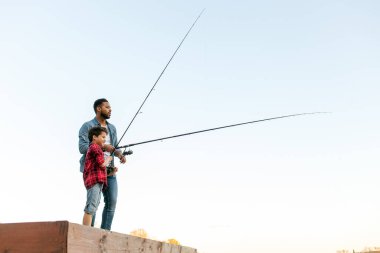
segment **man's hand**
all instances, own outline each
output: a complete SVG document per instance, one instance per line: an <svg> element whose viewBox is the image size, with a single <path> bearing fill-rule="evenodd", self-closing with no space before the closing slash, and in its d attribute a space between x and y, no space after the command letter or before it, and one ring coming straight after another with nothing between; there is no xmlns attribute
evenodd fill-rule
<svg viewBox="0 0 380 253"><path fill-rule="evenodd" d="M102 149L103 147L103 151L109 152L112 153L115 149L112 145L108 144L103 144Z"/></svg>
<svg viewBox="0 0 380 253"><path fill-rule="evenodd" d="M120 159L120 163L124 164L125 162L126 164L126 160L125 156L121 155L118 157Z"/></svg>
<svg viewBox="0 0 380 253"><path fill-rule="evenodd" d="M121 150L117 150L116 152L115 150L115 156L119 158L121 164L122 162L122 164L126 163L126 159L122 152L119 151Z"/></svg>

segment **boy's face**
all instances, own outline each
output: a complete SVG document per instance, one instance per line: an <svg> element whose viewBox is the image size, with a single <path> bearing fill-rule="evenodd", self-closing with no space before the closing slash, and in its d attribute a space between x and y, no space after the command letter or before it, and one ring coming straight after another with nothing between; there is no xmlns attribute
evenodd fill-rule
<svg viewBox="0 0 380 253"><path fill-rule="evenodd" d="M100 146L101 146L105 143L106 139L106 133L104 132L100 132L102 133L98 136L95 136L94 134L93 138L93 142Z"/></svg>

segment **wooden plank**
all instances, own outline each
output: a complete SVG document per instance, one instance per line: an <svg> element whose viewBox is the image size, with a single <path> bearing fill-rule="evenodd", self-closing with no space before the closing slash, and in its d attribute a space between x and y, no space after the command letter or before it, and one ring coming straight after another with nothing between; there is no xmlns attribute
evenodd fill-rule
<svg viewBox="0 0 380 253"><path fill-rule="evenodd" d="M0 224L0 252L3 253L122 253L197 253L197 250L189 247L180 246L124 234L104 230L63 221L58 221L54 222L15 223L5 224Z"/></svg>
<svg viewBox="0 0 380 253"><path fill-rule="evenodd" d="M161 242L119 233L93 228L71 223L69 223L68 240L68 253L120 253L122 252L129 253L197 253L196 249Z"/></svg>
<svg viewBox="0 0 380 253"><path fill-rule="evenodd" d="M0 252L5 253L42 253L46 252L53 253L67 253L67 241L68 221L57 221L55 222L42 222L20 223L16 223L0 224Z"/></svg>

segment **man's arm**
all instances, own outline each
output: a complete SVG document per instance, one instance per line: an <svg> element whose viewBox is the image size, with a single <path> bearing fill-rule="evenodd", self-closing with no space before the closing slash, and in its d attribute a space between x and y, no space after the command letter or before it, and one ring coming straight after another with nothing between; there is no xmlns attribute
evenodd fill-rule
<svg viewBox="0 0 380 253"><path fill-rule="evenodd" d="M121 151L120 149L115 151L115 156L119 158L121 163L123 164L127 161L126 160L125 156L123 156Z"/></svg>
<svg viewBox="0 0 380 253"><path fill-rule="evenodd" d="M88 150L89 144L88 134L89 128L88 124L84 123L80 129L79 132L79 152L82 154L86 154L87 150Z"/></svg>
<svg viewBox="0 0 380 253"><path fill-rule="evenodd" d="M126 160L125 156L122 155L122 150L120 149L116 149L114 152L115 156L119 158L121 163L123 164L127 161ZM114 145L116 145L118 143L117 134L116 128L114 126Z"/></svg>

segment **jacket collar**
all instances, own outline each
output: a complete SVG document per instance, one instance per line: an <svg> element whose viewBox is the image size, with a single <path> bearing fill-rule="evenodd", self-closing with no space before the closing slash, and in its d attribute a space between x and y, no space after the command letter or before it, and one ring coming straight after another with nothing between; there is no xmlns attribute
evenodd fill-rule
<svg viewBox="0 0 380 253"><path fill-rule="evenodd" d="M98 121L96 117L94 117L94 119L92 121L93 123L100 126L101 125L99 121ZM107 120L106 121L107 127L108 125L109 124Z"/></svg>
<svg viewBox="0 0 380 253"><path fill-rule="evenodd" d="M109 127L109 123L106 119L106 122L108 130L110 136L110 140L112 145L116 145L113 142L113 136L114 138L111 128ZM100 122L95 118L97 117L94 117L94 118L91 122L95 125L101 126Z"/></svg>

